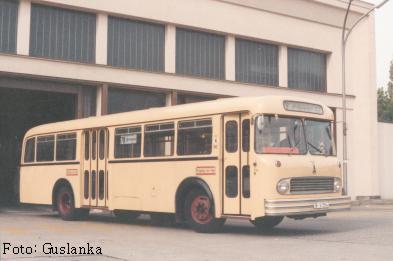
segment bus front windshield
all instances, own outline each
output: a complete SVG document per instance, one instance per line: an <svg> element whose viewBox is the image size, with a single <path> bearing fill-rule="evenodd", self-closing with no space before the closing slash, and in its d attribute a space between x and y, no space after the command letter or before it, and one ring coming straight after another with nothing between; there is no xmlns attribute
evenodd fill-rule
<svg viewBox="0 0 393 261"><path fill-rule="evenodd" d="M255 147L256 153L275 154L305 154L309 152L314 155L322 155L327 156L334 155L335 152L331 132L332 134L332 125L330 121L315 120L307 119L272 116L257 116L255 124Z"/></svg>

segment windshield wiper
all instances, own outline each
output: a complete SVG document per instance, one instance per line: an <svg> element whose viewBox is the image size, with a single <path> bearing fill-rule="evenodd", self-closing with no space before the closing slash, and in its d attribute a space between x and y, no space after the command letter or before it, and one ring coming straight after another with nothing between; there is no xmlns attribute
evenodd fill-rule
<svg viewBox="0 0 393 261"><path fill-rule="evenodd" d="M318 148L314 145L308 141L307 142L308 146L309 145L320 153L323 154L325 154L322 150Z"/></svg>

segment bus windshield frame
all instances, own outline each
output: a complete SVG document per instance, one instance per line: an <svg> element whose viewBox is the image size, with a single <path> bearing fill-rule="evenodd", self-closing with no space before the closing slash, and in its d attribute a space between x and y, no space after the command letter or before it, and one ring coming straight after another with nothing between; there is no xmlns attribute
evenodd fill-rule
<svg viewBox="0 0 393 261"><path fill-rule="evenodd" d="M309 154L315 156L333 157L337 155L336 150L335 140L333 136L334 132L333 120L322 119L310 117L303 117L284 115L259 114L255 117L254 132L255 137L254 142L254 149L256 154L271 154L304 155ZM316 142L316 140L320 140L320 142Z"/></svg>

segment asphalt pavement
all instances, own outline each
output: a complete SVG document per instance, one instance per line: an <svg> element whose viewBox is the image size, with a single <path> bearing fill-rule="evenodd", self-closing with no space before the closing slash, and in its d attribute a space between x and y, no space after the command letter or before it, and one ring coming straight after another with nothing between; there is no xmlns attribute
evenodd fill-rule
<svg viewBox="0 0 393 261"><path fill-rule="evenodd" d="M355 206L348 212L332 213L325 217L298 221L286 219L276 228L268 232L258 232L247 220L228 220L222 232L217 234L199 234L189 229L180 226L162 227L152 225L147 214L133 222L126 223L118 221L109 213L92 213L88 220L69 222L63 221L54 213L46 209L0 209L0 224L1 260L158 260L277 260L292 260L296 261L315 260L319 261L330 260L357 260L393 260L393 205Z"/></svg>

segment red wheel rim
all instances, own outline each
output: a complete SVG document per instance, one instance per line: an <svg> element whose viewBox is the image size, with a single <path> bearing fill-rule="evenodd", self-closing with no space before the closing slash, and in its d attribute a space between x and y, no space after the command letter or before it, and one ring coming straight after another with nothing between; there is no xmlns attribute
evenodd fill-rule
<svg viewBox="0 0 393 261"><path fill-rule="evenodd" d="M71 196L66 192L65 192L60 195L60 201L59 208L62 213L66 214L70 211L71 207Z"/></svg>
<svg viewBox="0 0 393 261"><path fill-rule="evenodd" d="M212 219L213 217L211 213L211 206L209 198L205 196L196 196L192 202L191 207L191 215L194 221L200 224L205 224L209 223Z"/></svg>

